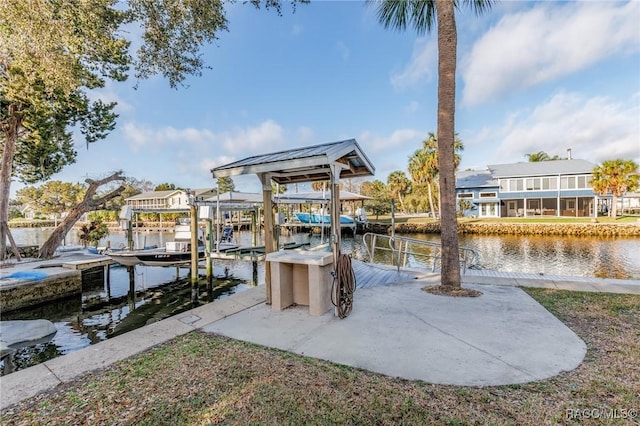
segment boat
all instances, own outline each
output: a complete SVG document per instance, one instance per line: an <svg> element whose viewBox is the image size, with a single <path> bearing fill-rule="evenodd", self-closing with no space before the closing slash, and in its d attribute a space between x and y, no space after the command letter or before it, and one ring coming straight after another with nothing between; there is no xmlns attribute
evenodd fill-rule
<svg viewBox="0 0 640 426"><path fill-rule="evenodd" d="M189 263L191 260L191 232L189 223L182 223L176 224L174 234L174 241L166 242L164 248L159 248L111 251L106 254L116 263L126 266L142 265L147 266L171 266ZM239 247L231 239L233 231L231 227L224 229L220 241L216 243L216 251L224 251ZM206 255L202 236L198 236L198 260L204 259Z"/></svg>
<svg viewBox="0 0 640 426"><path fill-rule="evenodd" d="M126 266L142 265L147 266L170 266L188 263L191 261L191 251L189 245L180 245L176 246L174 242L168 242L166 248L131 250L125 250L108 253L108 256L117 263ZM205 255L204 246L198 246L198 259L204 259Z"/></svg>
<svg viewBox="0 0 640 426"><path fill-rule="evenodd" d="M301 223L310 224L331 224L331 218L329 214L322 214L302 212L294 212L295 216ZM351 217L347 215L340 215L340 225L355 225L355 220Z"/></svg>

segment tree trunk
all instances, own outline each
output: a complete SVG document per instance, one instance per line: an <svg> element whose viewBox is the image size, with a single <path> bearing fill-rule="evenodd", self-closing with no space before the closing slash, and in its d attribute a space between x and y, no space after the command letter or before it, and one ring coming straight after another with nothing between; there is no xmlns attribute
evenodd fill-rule
<svg viewBox="0 0 640 426"><path fill-rule="evenodd" d="M431 215L434 219L435 217L435 210L434 206L433 199L432 182L427 182L428 198L428 200L430 208Z"/></svg>
<svg viewBox="0 0 640 426"><path fill-rule="evenodd" d="M12 104L8 106L8 118L2 127L2 132L5 136L5 140L0 167L0 259L4 259L7 255L7 247L6 243L8 238L16 259L20 260L20 255L9 229L8 224L9 197L10 191L13 161L15 153L18 134L18 130L21 125L21 119L16 110L16 106Z"/></svg>
<svg viewBox="0 0 640 426"><path fill-rule="evenodd" d="M57 248L66 235L80 218L85 213L96 210L110 200L121 194L124 191L125 187L121 185L116 189L101 197L93 198L99 187L109 182L117 180L126 180L121 176L121 172L117 172L108 177L98 181L87 179L89 186L85 194L83 199L77 206L73 207L67 216L56 228L48 239L41 247L39 253L39 258L49 258L53 256Z"/></svg>
<svg viewBox="0 0 640 426"><path fill-rule="evenodd" d="M455 129L455 82L457 37L454 10L454 3L450 0L436 0L436 7L438 34L438 111L437 130L439 169L440 209L442 257L441 262L441 286L461 288L457 225L457 221L455 209L455 172L454 151Z"/></svg>
<svg viewBox="0 0 640 426"><path fill-rule="evenodd" d="M610 217L614 220L616 220L617 216L617 201L618 197L614 194L612 192L612 199L610 213Z"/></svg>

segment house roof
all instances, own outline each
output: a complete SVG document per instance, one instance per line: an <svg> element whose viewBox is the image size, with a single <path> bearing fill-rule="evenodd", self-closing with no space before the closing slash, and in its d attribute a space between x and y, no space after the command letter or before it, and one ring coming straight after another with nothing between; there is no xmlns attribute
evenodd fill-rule
<svg viewBox="0 0 640 426"><path fill-rule="evenodd" d="M488 170L466 170L456 173L456 188L472 188L493 187L497 187L498 185L497 179L494 178Z"/></svg>
<svg viewBox="0 0 640 426"><path fill-rule="evenodd" d="M166 191L156 191L144 192L127 198L126 200L152 199L159 199L168 198L176 193L180 193L184 191L178 190L168 190Z"/></svg>
<svg viewBox="0 0 640 426"><path fill-rule="evenodd" d="M538 176L583 174L592 172L596 165L586 160L574 159L569 160L557 160L534 162L524 162L505 164L489 165L488 168L494 178L517 177Z"/></svg>
<svg viewBox="0 0 640 426"><path fill-rule="evenodd" d="M219 196L215 195L211 197L206 199L205 201L210 202L217 202L218 200L222 203L228 203L232 202L237 203L262 203L263 201L262 194L258 193L252 193L238 192L235 191L231 192L221 193Z"/></svg>
<svg viewBox="0 0 640 426"><path fill-rule="evenodd" d="M331 198L331 192L327 191L323 192L308 192L290 193L286 192L282 194L273 195L273 199L281 203L310 203L314 202L318 203L325 202L329 202ZM340 190L339 197L340 201L355 201L372 199L370 197L358 194L343 190Z"/></svg>
<svg viewBox="0 0 640 426"><path fill-rule="evenodd" d="M272 180L280 184L286 184L302 182L310 182L329 179L331 165L340 165L340 178L350 178L362 176L370 176L374 174L375 169L354 138L341 141L254 156L214 168L211 171L214 178L250 174L269 174Z"/></svg>

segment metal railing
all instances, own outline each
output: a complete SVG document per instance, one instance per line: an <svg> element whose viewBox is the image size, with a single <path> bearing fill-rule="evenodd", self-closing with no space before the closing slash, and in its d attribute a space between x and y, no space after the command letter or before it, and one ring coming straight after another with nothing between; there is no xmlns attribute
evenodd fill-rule
<svg viewBox="0 0 640 426"><path fill-rule="evenodd" d="M368 261L377 263L390 264L399 268L430 268L433 273L440 270L441 262L441 243L432 242L408 237L391 236L383 234L367 233L363 235L363 241L367 251ZM462 273L466 272L467 268L477 266L479 258L476 252L472 249L464 247L459 247L460 265Z"/></svg>

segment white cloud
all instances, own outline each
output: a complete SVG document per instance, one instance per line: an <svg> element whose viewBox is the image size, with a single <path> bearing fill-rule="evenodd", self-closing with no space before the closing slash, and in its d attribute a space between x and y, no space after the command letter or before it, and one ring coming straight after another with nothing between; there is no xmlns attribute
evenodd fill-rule
<svg viewBox="0 0 640 426"><path fill-rule="evenodd" d="M105 103L116 102L115 112L119 114L130 113L134 111L134 107L129 103L127 102L121 97L112 89L111 89L108 84L106 88L92 90L88 94L90 101L100 100Z"/></svg>
<svg viewBox="0 0 640 426"><path fill-rule="evenodd" d="M397 89L404 89L409 88L424 81L432 81L437 70L437 41L432 37L429 38L420 38L416 40L410 62L400 71L392 73L391 78L392 86Z"/></svg>
<svg viewBox="0 0 640 426"><path fill-rule="evenodd" d="M412 113L418 110L420 106L420 103L417 101L412 101L405 108L407 112Z"/></svg>
<svg viewBox="0 0 640 426"><path fill-rule="evenodd" d="M126 140L129 141L131 149L135 152L139 151L142 147L155 152L170 145L181 148L187 145L200 146L205 145L216 137L213 133L206 129L196 129L192 128L178 129L170 126L156 129L146 126L140 126L132 122L128 122L123 125L123 134Z"/></svg>
<svg viewBox="0 0 640 426"><path fill-rule="evenodd" d="M337 48L340 53L340 55L344 61L348 60L350 55L350 51L346 44L344 42L340 41L337 44Z"/></svg>
<svg viewBox="0 0 640 426"><path fill-rule="evenodd" d="M426 137L426 132L413 129L399 129L394 131L389 136L383 136L377 135L371 132L363 132L357 139L361 147L375 167L375 178L385 182L389 174L394 171L399 170L406 171L409 158L422 144L422 140Z"/></svg>
<svg viewBox="0 0 640 426"><path fill-rule="evenodd" d="M538 3L528 11L506 15L476 43L461 67L465 84L463 102L468 105L474 105L496 97L511 90L529 87L568 75L615 54L637 52L640 47L640 33L638 29L638 18L640 14L640 1L623 2L570 2L561 6L551 3Z"/></svg>
<svg viewBox="0 0 640 426"><path fill-rule="evenodd" d="M279 150L286 146L286 141L283 128L279 124L272 120L266 120L256 127L237 129L222 134L219 137L223 143L224 151L231 154L236 154L241 153L246 156Z"/></svg>
<svg viewBox="0 0 640 426"><path fill-rule="evenodd" d="M637 95L633 94L626 103L603 97L586 98L578 94L562 92L530 111L520 111L509 116L501 127L483 131L484 144L491 146L497 140L503 141L493 153L494 162L526 161L525 154L541 151L564 157L568 148L572 148L572 157L597 162L617 158L640 160L640 128L638 118L640 114L640 105L633 100Z"/></svg>

